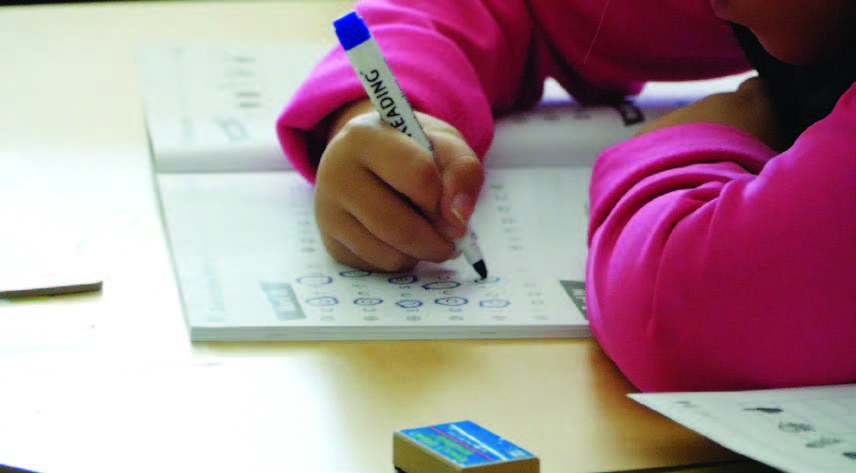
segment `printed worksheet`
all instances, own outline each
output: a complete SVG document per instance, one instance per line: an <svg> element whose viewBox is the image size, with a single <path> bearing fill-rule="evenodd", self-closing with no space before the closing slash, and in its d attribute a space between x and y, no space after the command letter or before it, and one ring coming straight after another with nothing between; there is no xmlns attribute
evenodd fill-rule
<svg viewBox="0 0 856 473"><path fill-rule="evenodd" d="M798 473L833 473L856 472L856 384L823 387L735 392L635 394L629 396L635 400L737 452L787 472Z"/></svg>
<svg viewBox="0 0 856 473"><path fill-rule="evenodd" d="M545 337L589 336L585 314L583 285L586 254L588 167L502 170L491 171L472 221L489 270L489 278L481 279L462 257L443 264L421 263L412 273L374 274L340 265L329 257L320 240L313 215L311 186L295 173L262 173L166 174L159 177L160 195L193 340L351 339Z"/></svg>
<svg viewBox="0 0 856 473"><path fill-rule="evenodd" d="M302 79L332 46L325 44L306 44L198 45L154 45L141 48L137 54L149 138L159 171L209 171L290 169L279 148L274 125L277 116Z"/></svg>

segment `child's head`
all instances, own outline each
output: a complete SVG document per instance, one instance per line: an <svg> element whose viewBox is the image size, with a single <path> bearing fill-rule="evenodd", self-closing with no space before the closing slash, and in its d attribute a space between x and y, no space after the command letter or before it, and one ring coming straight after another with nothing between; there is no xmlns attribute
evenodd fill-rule
<svg viewBox="0 0 856 473"><path fill-rule="evenodd" d="M770 54L787 63L805 65L821 62L834 57L846 47L853 45L856 34L856 1L852 0L710 0L714 10L718 16L728 21L746 26L756 35L761 43Z"/></svg>

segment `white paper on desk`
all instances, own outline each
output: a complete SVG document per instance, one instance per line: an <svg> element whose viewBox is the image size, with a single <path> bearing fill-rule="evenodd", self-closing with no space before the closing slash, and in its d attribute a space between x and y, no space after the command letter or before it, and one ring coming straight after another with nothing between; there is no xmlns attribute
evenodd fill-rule
<svg viewBox="0 0 856 473"><path fill-rule="evenodd" d="M795 473L833 473L856 472L856 384L824 387L733 392L630 394L631 398L739 453L785 471Z"/></svg>

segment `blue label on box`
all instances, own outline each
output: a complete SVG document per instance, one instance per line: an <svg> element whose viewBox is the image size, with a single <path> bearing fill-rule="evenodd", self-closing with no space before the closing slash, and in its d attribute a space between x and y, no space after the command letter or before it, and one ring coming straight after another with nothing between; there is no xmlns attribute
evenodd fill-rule
<svg viewBox="0 0 856 473"><path fill-rule="evenodd" d="M529 452L470 421L459 422L402 430L401 433L461 466L469 466L534 457Z"/></svg>

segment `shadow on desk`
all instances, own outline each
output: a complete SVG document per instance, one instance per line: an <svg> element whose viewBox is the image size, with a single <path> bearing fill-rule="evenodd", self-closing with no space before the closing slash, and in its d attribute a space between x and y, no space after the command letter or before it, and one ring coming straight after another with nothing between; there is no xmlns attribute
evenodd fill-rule
<svg viewBox="0 0 856 473"><path fill-rule="evenodd" d="M743 462L712 464L706 464L691 466L671 468L663 468L636 470L629 470L621 473L782 473L778 470L757 462L747 460Z"/></svg>

